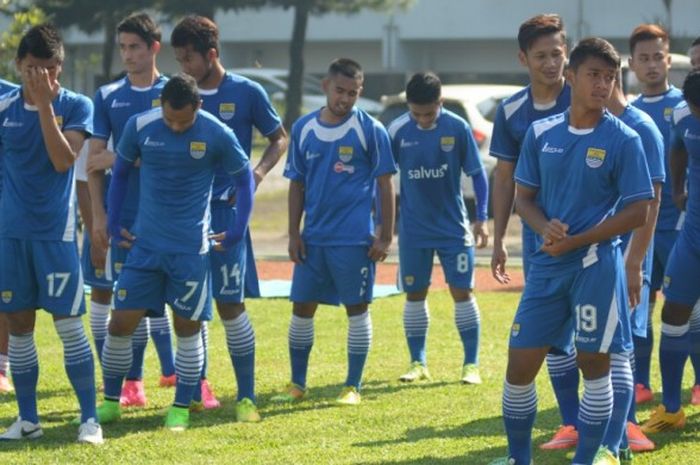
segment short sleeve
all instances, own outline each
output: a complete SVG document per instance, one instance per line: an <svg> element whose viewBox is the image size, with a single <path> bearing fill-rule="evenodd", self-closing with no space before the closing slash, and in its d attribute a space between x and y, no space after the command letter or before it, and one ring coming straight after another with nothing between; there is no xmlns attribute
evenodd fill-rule
<svg viewBox="0 0 700 465"><path fill-rule="evenodd" d="M515 173L515 180L517 183L527 187L539 189L540 185L539 157L535 132L532 126L527 131L523 145L518 158Z"/></svg>
<svg viewBox="0 0 700 465"><path fill-rule="evenodd" d="M252 95L254 99L253 106L253 123L257 130L265 136L269 136L281 126L281 120L271 103L269 97L258 83L252 83Z"/></svg>
<svg viewBox="0 0 700 465"><path fill-rule="evenodd" d="M462 171L469 176L476 174L483 170L484 167L480 156L480 152L471 128L466 122L464 122L461 131L461 136L463 140L462 167Z"/></svg>
<svg viewBox="0 0 700 465"><path fill-rule="evenodd" d="M397 172L389 136L385 128L375 121L372 127L372 137L368 139L370 141L368 149L371 163L373 167L372 174L374 178L388 174L393 174Z"/></svg>
<svg viewBox="0 0 700 465"><path fill-rule="evenodd" d="M63 126L63 131L67 131L71 130L76 131L81 131L89 135L91 135L93 131L93 105L91 100L87 97L80 94L76 94L75 98L72 102L70 109L64 117Z"/></svg>
<svg viewBox="0 0 700 465"><path fill-rule="evenodd" d="M140 155L140 149L138 143L138 136L136 126L138 115L134 115L127 121L126 125L117 147L117 156L118 156L132 163L138 159Z"/></svg>
<svg viewBox="0 0 700 465"><path fill-rule="evenodd" d="M503 102L498 107L494 123L489 151L491 156L507 161L516 162L519 154L519 145L517 140L515 140L508 129L508 123L505 116L505 112Z"/></svg>
<svg viewBox="0 0 700 465"><path fill-rule="evenodd" d="M653 198L653 191L649 171L645 157L638 155L644 151L639 135L635 135L628 138L623 142L615 160L615 165L614 170L615 180L622 204L625 205L641 200Z"/></svg>
<svg viewBox="0 0 700 465"><path fill-rule="evenodd" d="M664 183L666 177L665 166L663 136L655 124L650 122L643 124L638 132L641 138L643 147L646 157L649 173L652 183Z"/></svg>
<svg viewBox="0 0 700 465"><path fill-rule="evenodd" d="M93 137L101 139L105 141L109 139L112 132L107 105L106 105L102 96L102 92L98 90L93 100L94 105L93 128Z"/></svg>
<svg viewBox="0 0 700 465"><path fill-rule="evenodd" d="M304 158L299 145L300 143L300 131L298 125L296 125L292 128L292 132L288 152L287 159L284 170L284 176L289 179L295 181L303 182L305 178L306 168Z"/></svg>

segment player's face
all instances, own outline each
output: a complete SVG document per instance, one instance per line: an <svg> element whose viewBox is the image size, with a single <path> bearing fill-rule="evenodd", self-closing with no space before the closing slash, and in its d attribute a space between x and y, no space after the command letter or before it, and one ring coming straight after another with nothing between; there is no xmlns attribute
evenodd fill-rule
<svg viewBox="0 0 700 465"><path fill-rule="evenodd" d="M180 66L181 71L191 76L200 84L208 79L214 67L214 63L210 56L214 50L210 50L206 56L195 50L189 43L187 46L175 48L174 52L176 60Z"/></svg>
<svg viewBox="0 0 700 465"><path fill-rule="evenodd" d="M22 77L23 80L28 70L33 69L38 69L43 68L47 71L50 83L54 86L58 81L58 79L62 70L62 62L56 57L48 59L38 58L28 53L24 58L16 62L16 66L19 73Z"/></svg>
<svg viewBox="0 0 700 465"><path fill-rule="evenodd" d="M193 125L196 117L196 113L202 104L196 106L186 105L181 109L173 109L169 102L164 102L162 109L164 122L174 133L183 133Z"/></svg>
<svg viewBox="0 0 700 465"><path fill-rule="evenodd" d="M346 116L352 109L360 95L362 90L362 79L358 78L352 78L340 74L331 76L324 79L322 84L324 92L327 98L327 109L334 115L339 118Z"/></svg>
<svg viewBox="0 0 700 465"><path fill-rule="evenodd" d="M434 103L422 104L408 103L408 108L413 119L417 122L419 127L423 129L429 129L433 127L439 114L442 103L443 102L439 101Z"/></svg>
<svg viewBox="0 0 700 465"><path fill-rule="evenodd" d="M147 72L153 68L156 55L160 47L160 42L154 42L149 48L145 41L139 36L133 33L121 32L118 37L118 43L122 62L127 72L131 74L137 74Z"/></svg>
<svg viewBox="0 0 700 465"><path fill-rule="evenodd" d="M687 103L692 115L697 119L700 120L700 106L687 102Z"/></svg>
<svg viewBox="0 0 700 465"><path fill-rule="evenodd" d="M599 57L588 57L579 66L577 70L570 69L567 74L568 79L572 89L572 103L574 98L588 110L602 110L605 106L607 101L611 96L618 70Z"/></svg>
<svg viewBox="0 0 700 465"><path fill-rule="evenodd" d="M526 53L520 51L519 56L522 65L528 68L531 83L550 86L559 83L563 75L564 68L566 61L567 50L566 45L560 33L556 33L537 38Z"/></svg>
<svg viewBox="0 0 700 465"><path fill-rule="evenodd" d="M649 40L638 42L635 46L633 54L629 61L630 68L633 70L638 80L643 83L650 86L662 84L667 80L669 70L671 66L671 59L668 53L668 44L666 44L660 39Z"/></svg>
<svg viewBox="0 0 700 465"><path fill-rule="evenodd" d="M692 46L689 50L688 55L690 59L692 68L696 70L700 68L700 45Z"/></svg>

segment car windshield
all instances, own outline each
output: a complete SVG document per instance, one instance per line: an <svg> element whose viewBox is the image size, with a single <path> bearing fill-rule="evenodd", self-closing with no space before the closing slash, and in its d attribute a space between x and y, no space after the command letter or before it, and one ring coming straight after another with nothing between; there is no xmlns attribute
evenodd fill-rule
<svg viewBox="0 0 700 465"><path fill-rule="evenodd" d="M481 101L476 105L479 112L484 118L490 122L493 122L495 119L497 110L500 103L505 97L499 97L491 96Z"/></svg>
<svg viewBox="0 0 700 465"><path fill-rule="evenodd" d="M303 93L307 95L323 95L321 88L321 80L313 76L305 75L303 79L302 85ZM280 76L278 78L286 83L288 82L288 75Z"/></svg>

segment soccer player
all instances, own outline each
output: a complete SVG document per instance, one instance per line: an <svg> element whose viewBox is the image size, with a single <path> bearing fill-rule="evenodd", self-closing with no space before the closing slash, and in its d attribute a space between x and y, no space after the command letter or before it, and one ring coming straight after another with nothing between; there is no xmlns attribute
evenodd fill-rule
<svg viewBox="0 0 700 465"><path fill-rule="evenodd" d="M691 61L691 66L695 69L700 68L700 37L697 37L692 43L688 51L688 55Z"/></svg>
<svg viewBox="0 0 700 465"><path fill-rule="evenodd" d="M518 35L519 51L519 60L528 70L530 85L503 101L498 110L494 124L490 154L497 158L493 189L494 233L494 245L491 264L493 277L502 284L511 280L505 268L508 256L504 243L508 222L512 213L515 192L514 171L526 132L533 121L562 112L570 105L570 90L564 79L564 69L567 54L566 37L563 23L559 15L534 16L521 24ZM574 352L565 354L555 350L547 358L547 365L552 385L559 407L562 423L550 441L540 445L544 449L564 449L576 446L578 435L576 428L579 402L578 394L579 378ZM535 251L536 235L524 221L522 227L522 248L523 270L526 278L529 269L530 257Z"/></svg>
<svg viewBox="0 0 700 465"><path fill-rule="evenodd" d="M621 237L622 241L621 247L625 261L629 304L628 317L633 335L646 335L647 328L649 288L652 267L653 251L650 247L658 213L662 186L665 179L665 164L663 136L652 119L644 112L628 104L621 86L621 75L618 75L612 95L607 104L607 109L632 129L640 136L654 191L654 199L650 204L647 220L644 225ZM594 465L619 464L619 459L632 460L632 451L639 452L653 450L656 446L643 433L637 423L634 399L633 372L634 361L633 352L627 352L622 354L611 354L611 378L614 395L611 418Z"/></svg>
<svg viewBox="0 0 700 465"><path fill-rule="evenodd" d="M0 393L8 393L13 391L14 389L8 377L9 371L8 344L9 333L7 320L4 314L0 313ZM0 94L4 94L18 87L17 85L8 81L0 79ZM0 197L2 193L2 152L0 152Z"/></svg>
<svg viewBox="0 0 700 465"><path fill-rule="evenodd" d="M294 303L289 331L289 347L291 367L291 382L283 394L273 397L273 401L288 402L300 400L306 394L308 361L314 338L314 316L319 303L345 306L349 321L347 346L348 356L348 370L345 385L336 401L343 405L356 405L361 402L360 389L362 374L371 342L372 326L368 307L372 297L376 261L385 260L392 238L394 215L394 195L391 177L396 170L387 133L380 123L354 105L362 90L363 72L359 64L351 59L339 58L332 62L323 81L323 90L327 98L326 106L299 119L293 124L290 148L284 175L290 179L289 198L289 257L295 263L290 300ZM381 207L381 234L375 238L372 211L375 188ZM304 219L304 232L300 234L302 215Z"/></svg>
<svg viewBox="0 0 700 465"><path fill-rule="evenodd" d="M159 105L159 96L167 79L159 73L156 67L156 56L160 50L161 33L154 21L145 12L127 16L117 27L118 42L122 61L127 71L126 76L99 88L94 99L95 108L94 133L90 141L88 168L88 178L92 207L92 230L84 243L83 264L86 275L86 282L92 286L90 320L98 354L101 358L102 349L106 335L113 285L125 261L127 251L115 246L109 247L106 229L107 214L105 207L106 180L105 172L111 168L116 156L108 144L110 140L116 146L120 141L126 122L130 116ZM160 382L161 386L173 386L175 382L173 353L168 317L142 319L133 337L133 364L126 378L121 400L123 406L144 407L147 402L143 382L143 367L150 322L152 334L162 367ZM134 169L130 173L128 196L122 212L122 220L126 228L131 228L138 208L139 169Z"/></svg>
<svg viewBox="0 0 700 465"><path fill-rule="evenodd" d="M620 67L620 58L611 44L599 38L583 39L572 51L566 73L571 89L571 108L563 113L535 122L527 132L515 173L517 183L516 204L519 214L537 234L536 251L532 256L524 290L511 330L508 365L503 396L503 416L509 444L509 456L492 464L527 465L531 463L531 433L537 408L534 379L551 346L566 349L575 342L578 365L584 377L584 390L577 421L579 438L572 464L591 464L599 448L613 408L613 393L610 376L610 354L632 350L624 270L618 236L644 224L653 191L639 135L604 109Z"/></svg>
<svg viewBox="0 0 700 465"><path fill-rule="evenodd" d="M263 88L253 81L226 71L219 58L219 33L217 24L202 16L187 16L176 25L171 35L171 45L182 70L196 79L202 98L202 108L215 116L234 131L246 154L250 158L254 127L267 138L268 144L253 172L257 186L275 165L286 150L288 137ZM246 296L259 297L257 277L249 231L245 240L228 250L210 252L213 294L226 334L226 339L238 386L236 413L238 421L259 421L260 417L255 406L255 334L245 309L244 300ZM223 230L236 212L230 204L236 193L230 178L221 168L215 178L212 200L212 229ZM211 390L207 382L202 382L202 399L204 408L216 405L211 403ZM207 356L205 346L205 365Z"/></svg>
<svg viewBox="0 0 700 465"><path fill-rule="evenodd" d="M3 148L3 191L0 203L0 310L7 316L9 323L9 356L20 416L0 438L4 440L36 439L44 434L38 418L36 390L39 368L34 336L36 309L43 308L52 314L56 329L63 344L65 368L79 402L81 411L78 441L96 444L103 443L101 426L96 422L95 399L94 360L80 317L85 311L83 281L75 239L74 162L85 139L92 130L92 104L86 97L62 88L58 81L62 68L64 49L59 32L52 24L33 26L21 39L16 53L16 66L23 85L0 98L0 143Z"/></svg>
<svg viewBox="0 0 700 465"><path fill-rule="evenodd" d="M631 57L628 63L641 84L641 95L631 104L650 115L663 135L666 155L669 151L670 139L670 120L673 108L683 99L680 90L669 84L668 77L671 61L669 54L669 38L667 32L656 24L643 24L634 29L629 40ZM652 318L657 292L661 287L664 270L671 250L682 222L680 212L673 203L671 189L671 178L667 176L662 191L661 202L653 242L653 259L650 295L648 326L645 337L634 335L636 369L635 374L635 403L643 403L653 401L653 395L650 385L650 364L653 347L653 333ZM668 160L664 169L669 172Z"/></svg>
<svg viewBox="0 0 700 465"><path fill-rule="evenodd" d="M116 286L115 305L103 351L104 402L97 411L102 422L116 421L121 415L119 396L121 383L131 363L131 340L133 332L147 312L163 311L165 301L171 305L177 339L175 400L166 417L165 426L174 431L185 430L189 423L189 409L195 388L200 384L203 356L200 322L211 318L211 306L205 305L209 294L210 200L215 171L220 164L233 179L237 190L236 202L237 216L221 231L211 237L218 249L231 247L243 238L251 212L254 183L248 160L233 132L210 114L201 110L201 101L194 78L180 73L165 84L161 95L162 107L133 116L128 121L118 147L108 199L108 227L112 241L131 249ZM131 231L124 227L120 215L128 189L128 176L136 161L140 161L139 209Z"/></svg>
<svg viewBox="0 0 700 465"><path fill-rule="evenodd" d="M648 433L681 428L685 425L685 414L680 404L682 376L690 345L689 331L689 321L692 309L700 296L698 285L698 273L700 269L700 199L698 187L700 180L700 88L700 70L692 70L683 83L683 96L685 101L677 105L673 112L672 119L671 151L670 155L673 199L677 207L685 210L685 221L669 257L663 281L665 301L662 311L662 329L659 353L663 392L662 403L655 409L650 418L641 428Z"/></svg>
<svg viewBox="0 0 700 465"><path fill-rule="evenodd" d="M477 302L472 293L474 285L474 246L485 247L488 241L487 218L488 184L477 146L468 123L458 116L442 107L441 82L438 76L431 72L413 74L406 87L406 95L409 111L392 122L388 130L396 163L400 167L401 185L401 212L399 223L400 285L407 293L404 308L404 327L411 359L409 371L400 377L400 381L409 382L430 378L426 360L426 339L429 322L429 313L426 301L435 253L439 256L455 306L455 320L464 348L464 358L461 381L466 384L481 384L478 366L480 319ZM462 172L472 177L476 196L477 214L472 235L461 191L460 177Z"/></svg>

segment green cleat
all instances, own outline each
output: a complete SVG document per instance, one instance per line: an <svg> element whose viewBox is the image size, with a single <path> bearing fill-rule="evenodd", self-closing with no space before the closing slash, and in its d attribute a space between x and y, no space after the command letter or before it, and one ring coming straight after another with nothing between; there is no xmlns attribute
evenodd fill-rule
<svg viewBox="0 0 700 465"><path fill-rule="evenodd" d="M304 397L306 393L306 389L294 383L290 382L287 386L286 390L282 393L274 396L269 400L274 403L292 403L300 401Z"/></svg>
<svg viewBox="0 0 700 465"><path fill-rule="evenodd" d="M171 406L168 410L165 420L165 427L171 431L176 432L183 432L188 428L189 424L189 408L175 406Z"/></svg>
<svg viewBox="0 0 700 465"><path fill-rule="evenodd" d="M235 410L236 410L236 418L238 422L253 423L260 422L261 418L256 405L248 398L244 398L237 402Z"/></svg>
<svg viewBox="0 0 700 465"><path fill-rule="evenodd" d="M427 367L417 361L412 363L408 372L400 376L399 380L403 382L412 382L422 380L432 380Z"/></svg>
<svg viewBox="0 0 700 465"><path fill-rule="evenodd" d="M633 454L631 449L629 448L625 448L627 449L620 449L619 457L620 463L622 465L631 465L633 462Z"/></svg>
<svg viewBox="0 0 700 465"><path fill-rule="evenodd" d="M121 409L120 405L119 400L104 399L102 405L98 406L96 410L98 422L101 424L106 424L114 422L120 419L121 415Z"/></svg>
<svg viewBox="0 0 700 465"><path fill-rule="evenodd" d="M489 465L514 465L516 460L509 457L503 457L498 459L497 459L489 463ZM534 465L534 463L531 459L530 465Z"/></svg>
<svg viewBox="0 0 700 465"><path fill-rule="evenodd" d="M605 447L601 446L597 452L595 456L593 461L593 465L620 465L620 461L615 455L615 454Z"/></svg>
<svg viewBox="0 0 700 465"><path fill-rule="evenodd" d="M461 382L464 384L481 384L482 380L480 375L478 366L474 364L467 364L463 366Z"/></svg>
<svg viewBox="0 0 700 465"><path fill-rule="evenodd" d="M338 397L335 402L341 405L359 405L361 402L361 395L354 386L345 386Z"/></svg>

